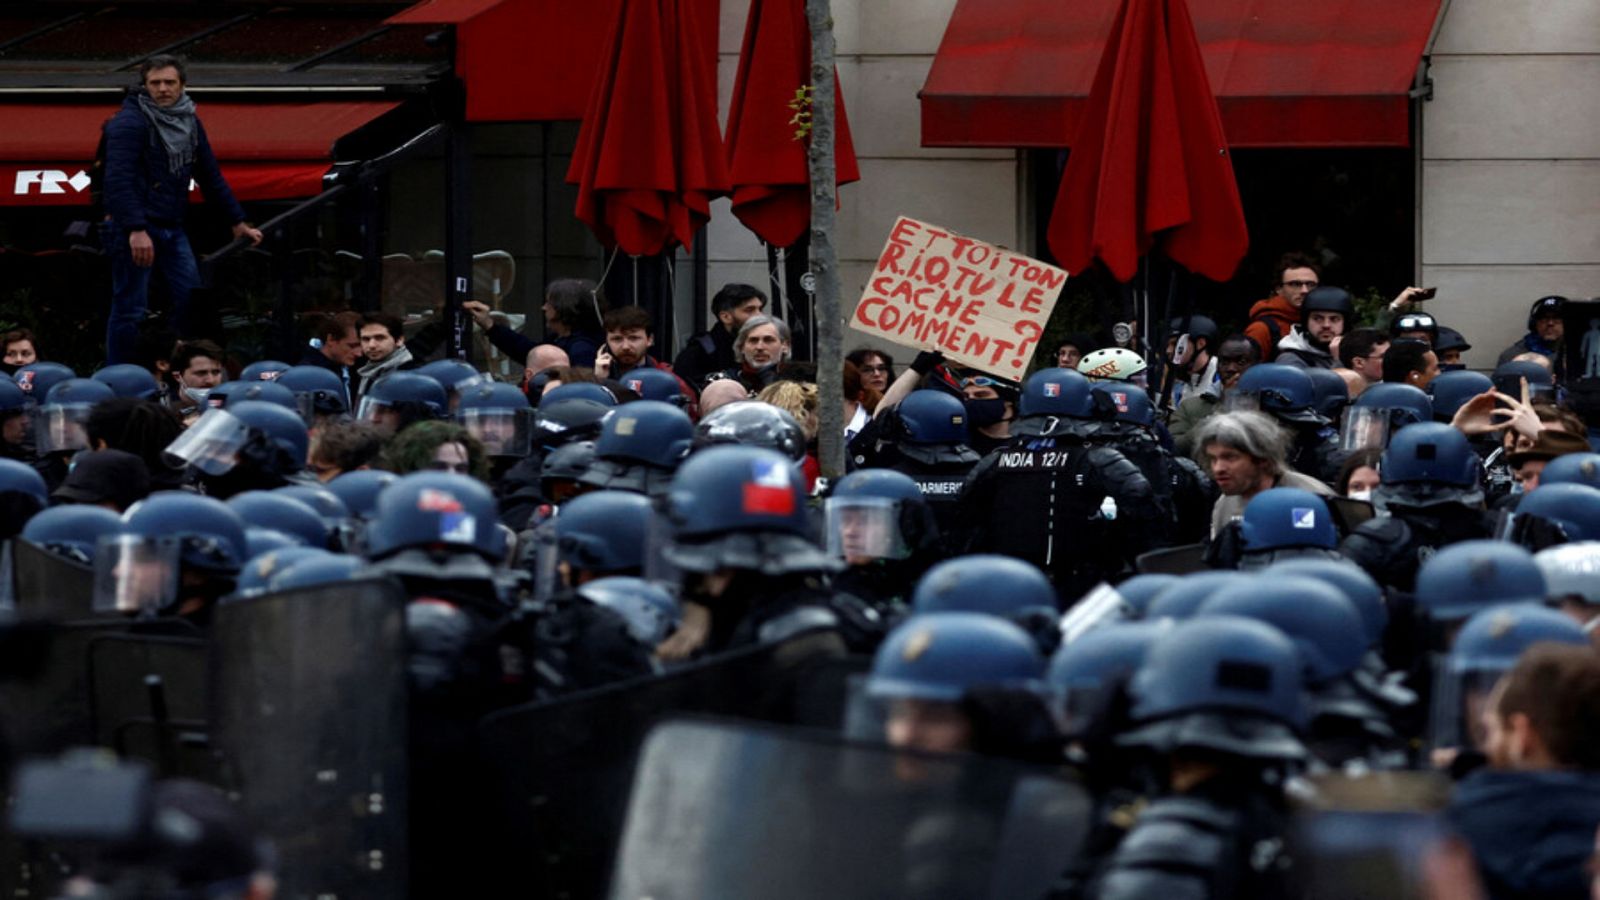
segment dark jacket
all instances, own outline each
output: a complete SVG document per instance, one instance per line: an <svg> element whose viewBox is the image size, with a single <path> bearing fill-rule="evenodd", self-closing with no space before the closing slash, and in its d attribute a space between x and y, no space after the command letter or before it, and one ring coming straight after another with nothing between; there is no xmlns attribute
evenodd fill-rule
<svg viewBox="0 0 1600 900"><path fill-rule="evenodd" d="M339 377L345 386L345 398L347 405L353 413L354 409L353 399L356 387L359 381L359 377L353 368L341 365L330 359L318 348L308 347L297 365L320 367L332 372Z"/></svg>
<svg viewBox="0 0 1600 900"><path fill-rule="evenodd" d="M573 367L592 368L599 348L604 342L603 337L576 332L547 341L535 341L503 324L496 324L485 333L491 343L518 364L522 364L526 359L528 352L541 343L553 344L566 352Z"/></svg>
<svg viewBox="0 0 1600 900"><path fill-rule="evenodd" d="M734 335L727 331L719 322L707 330L691 336L673 361L673 371L690 384L700 386L710 374L734 367L737 362L734 352Z"/></svg>
<svg viewBox="0 0 1600 900"><path fill-rule="evenodd" d="M1600 823L1600 773L1559 771L1517 771L1479 770L1459 784L1446 814L1449 823L1470 844L1489 897L1528 900L1583 899L1590 897L1586 863L1593 852L1596 830Z"/></svg>
<svg viewBox="0 0 1600 900"><path fill-rule="evenodd" d="M151 224L174 226L182 224L187 210L190 178L198 184L207 201L219 205L231 223L243 222L246 217L223 177L202 124L196 119L198 137L192 166L174 173L170 169L167 154L141 110L136 95L126 98L121 109L105 125L104 205L109 216L125 231L140 230Z"/></svg>

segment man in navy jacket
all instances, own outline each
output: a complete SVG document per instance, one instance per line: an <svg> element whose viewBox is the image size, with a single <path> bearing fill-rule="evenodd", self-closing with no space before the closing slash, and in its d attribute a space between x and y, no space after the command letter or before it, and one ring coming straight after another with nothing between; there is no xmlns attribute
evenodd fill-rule
<svg viewBox="0 0 1600 900"><path fill-rule="evenodd" d="M110 364L133 361L140 323L145 316L151 272L159 268L167 285L177 331L186 338L190 332L187 309L190 292L199 280L198 268L183 227L191 179L197 183L208 201L218 205L228 214L234 238L245 237L259 245L262 233L249 224L222 175L192 101L185 93L186 77L183 61L171 56L155 56L140 65L141 91L129 95L120 111L105 125L102 240L112 264L113 297L107 332L107 359Z"/></svg>

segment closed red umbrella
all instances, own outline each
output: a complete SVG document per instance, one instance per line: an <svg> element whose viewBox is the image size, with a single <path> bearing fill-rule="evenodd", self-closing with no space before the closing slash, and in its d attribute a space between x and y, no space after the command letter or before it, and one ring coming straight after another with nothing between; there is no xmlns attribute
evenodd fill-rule
<svg viewBox="0 0 1600 900"><path fill-rule="evenodd" d="M752 0L729 112L726 143L733 188L732 211L753 233L772 246L792 246L804 233L810 222L810 198L806 140L796 140L791 105L799 88L810 83L811 47L803 0ZM860 178L841 93L835 78L836 129L835 148L836 184L852 183Z"/></svg>
<svg viewBox="0 0 1600 900"><path fill-rule="evenodd" d="M622 0L599 62L596 83L581 125L567 181L579 185L576 212L604 244L634 255L654 255L677 243L690 247L695 232L709 219L709 201L728 192L729 183L716 114L714 56L705 52L694 0Z"/></svg>
<svg viewBox="0 0 1600 900"><path fill-rule="evenodd" d="M1248 235L1219 114L1185 0L1122 0L1103 54L1057 196L1048 232L1049 247L1062 267L1078 273L1097 256L1120 281L1134 277L1140 256L1155 248L1193 272L1220 282L1229 279L1248 248Z"/></svg>

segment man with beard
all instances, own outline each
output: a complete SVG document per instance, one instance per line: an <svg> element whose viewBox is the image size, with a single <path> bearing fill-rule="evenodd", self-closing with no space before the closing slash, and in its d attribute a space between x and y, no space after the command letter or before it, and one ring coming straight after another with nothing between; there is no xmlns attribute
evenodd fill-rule
<svg viewBox="0 0 1600 900"><path fill-rule="evenodd" d="M815 381L814 367L791 363L791 333L787 324L781 320L767 315L755 315L746 320L736 336L734 345L737 365L711 376L709 380L735 380L742 384L752 396L768 385L780 380Z"/></svg>
<svg viewBox="0 0 1600 900"><path fill-rule="evenodd" d="M595 369L596 376L622 381L627 373L637 368L653 368L673 372L672 365L651 357L648 351L654 346L653 323L648 312L637 306L625 306L606 312L603 321L605 343L596 354ZM679 389L688 403L696 399L693 389L679 377Z"/></svg>
<svg viewBox="0 0 1600 900"><path fill-rule="evenodd" d="M1355 316L1354 304L1349 293L1340 287L1322 286L1309 292L1301 304L1301 324L1297 325L1279 343L1279 353L1275 361L1300 368L1315 368L1334 369L1338 364L1331 350L1333 342L1342 335Z"/></svg>
<svg viewBox="0 0 1600 900"><path fill-rule="evenodd" d="M1167 424L1177 453L1191 456L1194 449L1192 434L1201 422L1219 410L1223 395L1234 387L1242 374L1259 360L1255 343L1242 335L1234 334L1223 340L1216 350L1216 379L1187 392L1172 414Z"/></svg>

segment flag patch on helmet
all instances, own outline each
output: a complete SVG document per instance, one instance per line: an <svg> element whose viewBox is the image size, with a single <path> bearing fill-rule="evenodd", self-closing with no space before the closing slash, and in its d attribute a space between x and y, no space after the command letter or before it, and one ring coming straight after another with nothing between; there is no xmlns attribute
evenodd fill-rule
<svg viewBox="0 0 1600 900"><path fill-rule="evenodd" d="M1111 392L1111 396L1116 407L1119 412L1124 413L1129 412L1128 394L1124 392Z"/></svg>
<svg viewBox="0 0 1600 900"><path fill-rule="evenodd" d="M1315 510L1311 508L1292 508L1291 513L1292 524L1295 529L1314 529L1316 526L1316 521Z"/></svg>
<svg viewBox="0 0 1600 900"><path fill-rule="evenodd" d="M439 540L449 542L470 544L476 542L476 521L475 517L459 511L442 513L439 520Z"/></svg>
<svg viewBox="0 0 1600 900"><path fill-rule="evenodd" d="M1059 397L1061 393L1061 388L1060 384L1052 382L1043 383L1043 392L1045 397Z"/></svg>
<svg viewBox="0 0 1600 900"><path fill-rule="evenodd" d="M796 505L788 462L775 460L757 460L752 462L751 480L742 486L742 510L747 514L787 516L795 512Z"/></svg>
<svg viewBox="0 0 1600 900"><path fill-rule="evenodd" d="M463 505L455 496L447 492L436 489L428 488L421 491L418 496L416 503L416 507L419 511L445 513L459 513L463 511Z"/></svg>
<svg viewBox="0 0 1600 900"><path fill-rule="evenodd" d="M16 384L26 393L32 393L34 386L35 371L18 372L16 375Z"/></svg>
<svg viewBox="0 0 1600 900"><path fill-rule="evenodd" d="M631 379L626 382L626 386L635 393L643 393L643 381L640 379Z"/></svg>

